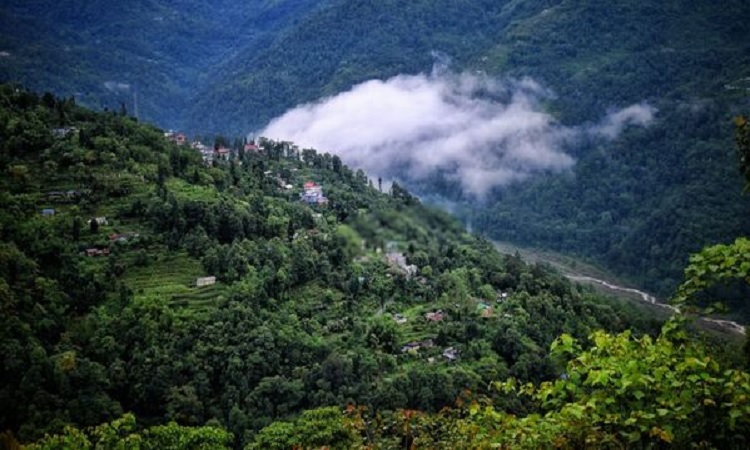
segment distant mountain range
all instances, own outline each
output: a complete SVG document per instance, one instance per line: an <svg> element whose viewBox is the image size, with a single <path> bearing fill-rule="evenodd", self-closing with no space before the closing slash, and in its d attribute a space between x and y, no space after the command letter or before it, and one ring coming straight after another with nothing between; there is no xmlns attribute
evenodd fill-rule
<svg viewBox="0 0 750 450"><path fill-rule="evenodd" d="M242 134L258 129L293 106L339 93L365 80L431 71L437 53L450 58L452 70L506 77L531 77L554 94L543 106L565 126L593 122L612 109L646 101L658 110L655 123L647 129L629 130L616 142L580 145L570 150L577 163L571 171L537 178L493 193L487 202L463 214L492 237L573 252L605 264L664 296L678 281L688 253L708 243L750 232L744 220L750 212L750 204L739 196L739 178L734 167L731 116L750 110L750 3L741 0L653 1L538 0L522 1L468 0L381 0L220 1L216 2L136 0L122 6L102 1L11 1L0 6L0 21L4 31L0 37L0 78L67 95L88 106L118 108L122 102L132 114L137 90L139 117L188 132ZM465 203L463 193L453 184L435 180L410 185L414 189Z"/></svg>
<svg viewBox="0 0 750 450"><path fill-rule="evenodd" d="M94 107L118 108L124 102L130 113L134 113L136 91L139 116L146 120L155 121L167 128L186 128L185 117L195 94L214 82L219 67L243 51L252 52L267 44L274 32L288 27L317 4L315 0L283 1L254 0L250 1L220 0L215 2L140 0L118 3L97 0L88 2L35 0L29 1L10 0L0 7L0 22L4 31L0 37L0 49L4 61L0 68L0 78L21 83L38 90L49 90L62 95L74 95L79 103Z"/></svg>

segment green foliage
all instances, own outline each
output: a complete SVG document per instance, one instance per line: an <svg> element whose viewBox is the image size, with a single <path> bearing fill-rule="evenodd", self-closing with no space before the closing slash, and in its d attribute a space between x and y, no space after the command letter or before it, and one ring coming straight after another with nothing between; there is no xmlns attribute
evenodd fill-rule
<svg viewBox="0 0 750 450"><path fill-rule="evenodd" d="M674 304L681 305L696 297L700 293L718 284L727 284L734 281L741 281L750 285L750 241L746 238L738 238L734 243L726 245L721 244L704 248L701 252L691 255L689 264L685 269L685 279L678 289L672 300Z"/></svg>
<svg viewBox="0 0 750 450"><path fill-rule="evenodd" d="M582 150L573 172L542 178L504 190L492 207L476 212L471 224L493 238L575 254L607 267L662 297L669 297L678 284L689 255L712 243L725 241L750 233L745 217L750 213L750 203L736 188L739 178L734 170L734 152L732 148L729 107L724 102L697 110L689 110L679 105L659 105L658 121L647 129L627 131L617 142L593 144Z"/></svg>
<svg viewBox="0 0 750 450"><path fill-rule="evenodd" d="M735 138L737 151L739 158L739 162L740 170L745 179L745 191L747 191L750 186L750 124L745 117L741 116L735 118Z"/></svg>
<svg viewBox="0 0 750 450"><path fill-rule="evenodd" d="M49 434L59 440L98 440L86 429L132 411L149 426L172 421L184 427L220 423L236 437L236 447L253 442L255 433L276 421L294 419L302 410L358 403L383 412L412 407L432 412L451 404L464 388L494 397L488 386L497 377L511 374L528 381L554 377L552 362L543 350L563 331L581 338L597 327L651 329L651 322L595 296L543 268L498 254L490 243L469 235L451 216L425 206L401 187L386 195L369 186L364 172L353 172L334 156L282 142L260 141L265 151L206 165L195 150L167 143L161 131L114 113L95 114L71 104L0 85L0 118L10 122L30 113L38 117L38 133L69 126L69 133L58 133L49 146L18 154L11 143L21 130L1 126L0 171L23 166L19 177L0 178L0 291L3 313L0 317L0 340L4 361L0 368L0 428L12 430L25 443ZM321 184L329 201L327 206L308 206L297 200L303 184L310 179ZM338 430L311 424L308 439L316 442L347 441ZM149 439L171 439L173 425L148 429ZM415 341L433 344L416 351L401 353L402 346ZM424 314L442 309L444 319L430 323ZM482 318L479 303L492 303L493 314ZM442 355L451 346L460 357L452 363ZM186 430L176 430L175 442L192 439ZM196 280L213 276L217 283L199 287ZM83 224L96 217L105 219L87 229ZM501 291L512 294L501 303L495 302ZM62 124L53 120L58 109L64 112ZM41 209L55 209L53 216L42 216ZM310 414L303 420L329 422ZM396 313L408 319L397 324ZM79 431L62 432L68 425Z"/></svg>
<svg viewBox="0 0 750 450"><path fill-rule="evenodd" d="M742 316L746 316L747 307L746 296L742 295L750 284L750 241L743 237L736 239L734 243L727 245L720 244L704 248L701 252L691 255L689 264L685 269L683 281L670 301L682 310L692 310L699 309L702 314L712 314L715 309L724 310L724 303L715 303L709 307L704 307L706 297L713 301L717 300L717 286L733 286L740 291L740 301L738 306L736 300L733 305L733 310L739 310ZM740 116L735 121L736 128L735 132L740 169L746 178L745 191L747 191L750 181L747 158L750 151L750 141L748 137L748 125L744 118ZM743 349L746 367L750 367L750 331L746 330L746 341Z"/></svg>
<svg viewBox="0 0 750 450"><path fill-rule="evenodd" d="M669 295L679 282L686 258L704 245L750 232L742 219L750 212L750 204L733 193L728 129L733 111L744 104L748 58L747 1L731 0L719 7L711 0L694 1L688 9L680 1L563 1L413 0L409 2L348 0L252 1L225 0L209 7L196 1L133 1L126 8L98 2L81 7L75 1L12 1L0 9L0 21L5 27L0 79L24 82L37 89L51 89L90 106L118 108L124 101L129 109L137 88L141 115L166 127L185 128L195 132L247 133L296 105L339 93L362 81L431 70L434 51L449 56L456 71L480 71L492 76L532 77L557 94L544 105L563 124L595 123L611 109L645 101L658 108L657 120L646 130L628 131L615 142L584 143L568 150L577 162L572 174L550 175L493 194L470 214L471 223L492 238L576 254L604 265L663 297ZM35 126L39 118L27 114L9 126L28 130L15 138L14 151L49 143L50 133ZM412 190L464 201L457 182L439 178L409 185ZM67 112L50 96L54 120L63 120ZM90 147L108 147L108 141L84 136ZM200 173L206 180L218 174L212 171Z"/></svg>
<svg viewBox="0 0 750 450"><path fill-rule="evenodd" d="M655 121L645 130L628 130L614 142L582 142L566 149L577 161L571 173L543 176L492 193L465 213L467 222L491 238L578 255L605 266L664 298L679 284L687 257L707 244L750 233L744 218L750 213L750 203L732 188L736 177L731 168L730 122L735 110L743 106L748 86L745 76L750 62L744 18L750 14L747 2L734 0L720 7L707 0L697 1L687 8L680 2L578 1L493 2L470 0L455 2L434 1L390 2L336 1L309 14L263 51L243 52L221 71L220 81L199 94L190 121L197 128L207 123L206 111L222 111L207 119L215 127L230 126L242 131L263 126L270 119L296 105L339 93L358 83L408 73L429 72L434 62L429 53L436 49L450 56L454 70L482 71L492 76L532 77L556 93L546 106L564 124L596 123L611 109L646 101L659 110ZM409 182L410 189L433 198L436 193L462 204L466 202L456 180L445 180L439 174L432 179Z"/></svg>
<svg viewBox="0 0 750 450"><path fill-rule="evenodd" d="M520 414L510 413L485 400L459 404L459 409L446 409L436 416L406 410L387 417L372 417L361 409L350 409L343 420L351 428L360 434L362 445L368 448L395 448L404 442L412 448L650 448L671 444L675 447L740 448L747 442L750 418L750 377L748 373L722 367L700 347L684 341L685 333L680 323L672 321L667 323L659 337L634 337L629 331L615 335L597 331L590 336L587 350L581 350L581 343L568 335L562 335L551 346L554 357L568 360L559 378L536 385L511 379L493 384L505 395L530 401L528 410Z"/></svg>
<svg viewBox="0 0 750 450"><path fill-rule="evenodd" d="M274 34L316 6L316 0L274 2L263 0L241 1L224 1L210 5L188 0L170 1L135 1L123 6L94 2L83 5L71 0L55 2L47 0L11 1L0 6L0 23L4 32L0 42L7 55L0 66L0 81L19 82L34 89L46 89L67 97L74 95L78 103L97 109L121 110L124 105L130 114L136 114L136 96L139 117L170 128L183 127L184 112L192 106L191 98L204 84L217 67L241 51L253 52L266 46Z"/></svg>
<svg viewBox="0 0 750 450"><path fill-rule="evenodd" d="M355 442L355 434L345 426L341 419L341 411L337 408L321 408L303 412L301 416L292 422L276 422L260 431L253 442L244 448L247 450L260 449L282 450L292 448L319 448L346 449L351 448Z"/></svg>
<svg viewBox="0 0 750 450"><path fill-rule="evenodd" d="M221 428L211 427L190 428L180 426L173 422L166 425L151 427L142 431L137 430L135 417L131 414L127 414L114 421L84 430L80 430L73 427L66 427L62 434L48 436L24 448L31 450L71 450L100 449L104 450L135 449L197 450L216 450L229 449L232 441L232 435Z"/></svg>
<svg viewBox="0 0 750 450"><path fill-rule="evenodd" d="M629 332L614 336L597 331L589 338L594 347L581 353L574 340L565 334L552 345L554 355L576 355L569 362L560 380L542 384L537 388L515 387L515 392L530 395L539 403L545 424L538 437L529 432L538 426L539 420L533 416L520 419L508 429L510 441L528 446L538 439L544 442L552 442L565 434L565 445L573 447L583 445L606 446L631 445L636 442L645 443L667 442L679 446L702 443L720 448L734 445L746 439L747 423L750 419L750 406L747 395L750 388L750 376L744 372L723 369L699 347L684 343L674 328L676 323L668 323L658 338L633 338ZM512 384L500 384L503 389L512 388Z"/></svg>

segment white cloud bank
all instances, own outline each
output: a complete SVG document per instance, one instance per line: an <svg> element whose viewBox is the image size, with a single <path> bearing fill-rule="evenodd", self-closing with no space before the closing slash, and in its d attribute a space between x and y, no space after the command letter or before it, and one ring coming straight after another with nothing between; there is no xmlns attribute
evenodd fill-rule
<svg viewBox="0 0 750 450"><path fill-rule="evenodd" d="M476 75L440 73L430 75L401 75L384 81L376 80L363 83L346 92L312 103L299 106L273 120L259 134L269 138L293 141L304 148L312 148L337 154L350 166L362 168L372 176L406 173L412 179L421 179L437 172L460 181L465 192L481 196L493 188L543 172L563 171L571 167L575 160L564 151L564 146L584 134L594 134L614 139L626 125L646 125L652 120L654 109L646 105L636 105L612 113L598 125L587 129L563 126L541 108L540 101L551 94L531 79L499 81Z"/></svg>

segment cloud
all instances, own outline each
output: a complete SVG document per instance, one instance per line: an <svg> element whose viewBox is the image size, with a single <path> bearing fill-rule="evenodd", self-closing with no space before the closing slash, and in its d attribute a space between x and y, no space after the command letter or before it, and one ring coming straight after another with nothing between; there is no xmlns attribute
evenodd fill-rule
<svg viewBox="0 0 750 450"><path fill-rule="evenodd" d="M648 126L653 120L657 109L642 102L617 111L610 112L598 125L593 127L589 130L593 134L602 136L609 139L615 139L627 125Z"/></svg>
<svg viewBox="0 0 750 450"><path fill-rule="evenodd" d="M350 166L362 168L372 176L388 177L395 174L417 180L439 174L459 182L465 192L480 196L495 188L541 173L565 171L574 164L574 159L565 152L565 147L581 136L580 128L563 126L550 114L543 110L541 102L552 94L531 79L499 80L473 74L454 74L442 69L428 75L400 75L384 81L374 80L363 83L346 92L312 103L299 106L271 121L266 128L258 133L269 138L293 141L301 146L336 153ZM642 124L646 119L642 104L612 114L597 127L597 133L608 136L617 134L627 124Z"/></svg>
<svg viewBox="0 0 750 450"><path fill-rule="evenodd" d="M129 83L114 81L105 81L103 84L106 89L110 91L126 91L130 89L130 85Z"/></svg>

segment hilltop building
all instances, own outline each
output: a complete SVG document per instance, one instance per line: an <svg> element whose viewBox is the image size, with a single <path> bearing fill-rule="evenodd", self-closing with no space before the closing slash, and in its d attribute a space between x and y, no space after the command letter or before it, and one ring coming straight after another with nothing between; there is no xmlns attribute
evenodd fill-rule
<svg viewBox="0 0 750 450"><path fill-rule="evenodd" d="M165 139L166 137L169 141L178 145L186 145L188 142L186 135L182 133L175 133L171 131L164 133Z"/></svg>
<svg viewBox="0 0 750 450"><path fill-rule="evenodd" d="M301 201L311 205L316 204L322 205L328 203L328 199L323 195L322 187L311 181L309 181L304 184L304 190L300 196Z"/></svg>

